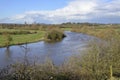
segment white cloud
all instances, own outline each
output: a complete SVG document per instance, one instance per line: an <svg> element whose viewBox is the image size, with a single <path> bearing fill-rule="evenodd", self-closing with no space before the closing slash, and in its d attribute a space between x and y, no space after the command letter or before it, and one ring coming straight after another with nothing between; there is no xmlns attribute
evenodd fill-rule
<svg viewBox="0 0 120 80"><path fill-rule="evenodd" d="M115 18L116 18L116 20L120 19L120 9L119 4L120 6L120 0L100 0L102 1L98 0L72 0L72 1L68 3L68 5L63 8L54 10L52 11L29 11L19 15L13 16L15 17L10 17L8 21L10 20L11 21L16 22L14 21L20 22L24 22L26 21L30 23L37 21L35 22L48 23L58 23L72 21L84 22L115 22ZM113 18L114 20L114 21L113 20L109 21L111 20L108 20Z"/></svg>

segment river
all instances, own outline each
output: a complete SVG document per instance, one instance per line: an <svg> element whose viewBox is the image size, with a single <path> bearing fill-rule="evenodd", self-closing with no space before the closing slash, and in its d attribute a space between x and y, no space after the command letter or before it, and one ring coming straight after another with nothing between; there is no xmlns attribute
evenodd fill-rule
<svg viewBox="0 0 120 80"><path fill-rule="evenodd" d="M54 64L59 65L61 64L71 56L76 54L80 54L86 47L89 41L93 39L94 37L87 35L79 33L72 32L68 31L65 31L65 33L67 37L65 37L62 41L53 43L47 43L43 41L27 44L21 45L10 46L9 49L5 48L0 48L0 67L1 67L11 64L15 62L23 61L26 56L29 60L32 60L38 62L43 62L48 58L52 60Z"/></svg>

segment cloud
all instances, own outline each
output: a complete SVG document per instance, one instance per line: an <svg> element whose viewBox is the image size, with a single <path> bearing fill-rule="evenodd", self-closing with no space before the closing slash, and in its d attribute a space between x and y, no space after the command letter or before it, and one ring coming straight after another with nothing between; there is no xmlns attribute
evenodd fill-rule
<svg viewBox="0 0 120 80"><path fill-rule="evenodd" d="M13 17L7 18L6 22L25 22L25 21L29 23L37 22L44 23L54 23L71 22L89 22L106 23L120 23L120 9L119 4L120 6L120 0L100 0L102 1L98 0L72 0L72 1L68 3L68 5L63 8L54 10L52 11L29 11L22 14L17 15ZM5 21L5 19L1 19L3 20L0 20L0 22L3 21Z"/></svg>

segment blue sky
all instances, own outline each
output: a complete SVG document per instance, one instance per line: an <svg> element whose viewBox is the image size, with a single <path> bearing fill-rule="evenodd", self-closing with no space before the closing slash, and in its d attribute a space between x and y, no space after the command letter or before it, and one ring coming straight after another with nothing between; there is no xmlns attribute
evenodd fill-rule
<svg viewBox="0 0 120 80"><path fill-rule="evenodd" d="M13 15L13 16L17 14L23 13L28 11L32 11L47 10L55 10L55 9L64 7L67 3L68 0L51 0L53 1L47 0L0 0L0 9L1 13L0 14L0 18L9 17Z"/></svg>
<svg viewBox="0 0 120 80"><path fill-rule="evenodd" d="M52 24L67 22L84 22L109 23L120 23L120 9L119 4L120 6L120 0L0 0L0 23L24 23L25 21L29 23L37 22L42 23L54 23Z"/></svg>

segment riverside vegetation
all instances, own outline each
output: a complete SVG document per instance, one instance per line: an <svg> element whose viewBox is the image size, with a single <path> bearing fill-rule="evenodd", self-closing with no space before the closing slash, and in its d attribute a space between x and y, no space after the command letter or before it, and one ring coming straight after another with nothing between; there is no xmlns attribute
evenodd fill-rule
<svg viewBox="0 0 120 80"><path fill-rule="evenodd" d="M33 61L27 61L25 59L23 63L19 63L13 64L5 68L2 68L0 71L0 79L3 80L120 80L120 32L119 27L115 27L120 25L117 25L114 27L113 28L111 24L109 28L108 25L101 25L79 24L63 24L65 25L60 25L63 26L73 26L71 30L74 31L86 34L92 35L98 37L98 38L90 42L87 49L80 55L74 55L67 61L62 65L60 66L55 66L52 62L52 61L48 59L44 64L37 64ZM12 43L13 40L10 39ZM97 39L100 38L100 40ZM30 62L31 64L28 63ZM71 27L67 27L69 28ZM106 26L108 27L105 27Z"/></svg>
<svg viewBox="0 0 120 80"><path fill-rule="evenodd" d="M49 31L48 30L45 36L45 41L48 42L53 42L62 40L65 36L64 32L60 30L56 29L53 29Z"/></svg>
<svg viewBox="0 0 120 80"><path fill-rule="evenodd" d="M7 42L9 41L9 45L8 43L7 45L11 46L10 45L20 44L34 42L38 41L43 40L43 39L45 32L46 31L41 31L37 30L39 31L31 30L21 30L9 29L11 30L7 29L0 29L0 34L1 32L0 37L0 47L2 47L6 46L6 43ZM12 40L7 39L9 36Z"/></svg>
<svg viewBox="0 0 120 80"><path fill-rule="evenodd" d="M62 32L65 30L70 30L70 28L65 28L64 26L62 27L57 27L61 25L53 25L37 24L1 24L0 27L0 47L4 47L6 46L6 40L7 41L9 40L3 37L7 37L8 34L11 38L12 39L9 43L8 45L7 43L7 45L11 46L9 45L14 45L19 44L17 45L21 44L33 42L44 40L47 41L48 39L47 39L49 35L49 39L50 38L50 36L53 41L53 37L55 39L54 37L58 38L54 41L59 40L60 40L64 37L65 37L64 33ZM50 35L47 34L52 34L52 36ZM54 36L53 35L54 33ZM57 37L58 36L60 37Z"/></svg>

